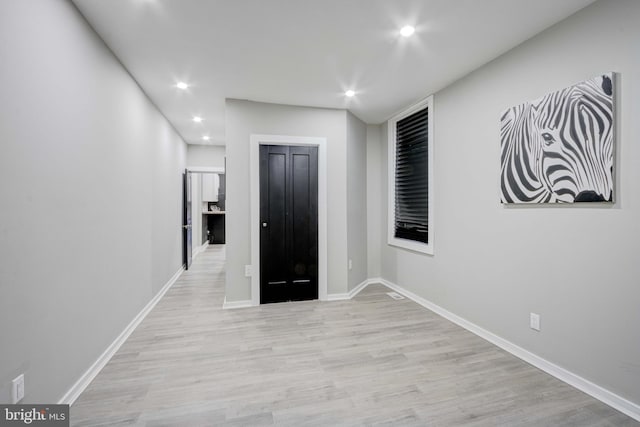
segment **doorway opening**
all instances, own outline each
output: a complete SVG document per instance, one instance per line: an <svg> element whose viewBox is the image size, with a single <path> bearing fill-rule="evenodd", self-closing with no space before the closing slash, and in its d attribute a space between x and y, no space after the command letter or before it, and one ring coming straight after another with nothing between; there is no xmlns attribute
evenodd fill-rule
<svg viewBox="0 0 640 427"><path fill-rule="evenodd" d="M225 169L218 167L188 167L183 175L184 185L183 210L183 262L186 270L190 266L192 258L196 256L210 244L225 244L226 194L226 182Z"/></svg>

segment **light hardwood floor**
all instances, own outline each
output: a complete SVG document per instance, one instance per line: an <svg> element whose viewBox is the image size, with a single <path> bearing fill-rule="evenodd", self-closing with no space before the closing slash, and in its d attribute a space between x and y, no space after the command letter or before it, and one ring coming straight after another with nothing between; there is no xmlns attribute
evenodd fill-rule
<svg viewBox="0 0 640 427"><path fill-rule="evenodd" d="M71 424L75 426L114 425L156 426L271 425L304 426L371 425L488 426L640 426L630 418L516 358L407 299L396 301L385 294L390 291L382 285L370 285L351 301L286 303L236 310L221 310L224 297L224 247L214 245L198 256L192 268L179 279L71 408Z"/></svg>

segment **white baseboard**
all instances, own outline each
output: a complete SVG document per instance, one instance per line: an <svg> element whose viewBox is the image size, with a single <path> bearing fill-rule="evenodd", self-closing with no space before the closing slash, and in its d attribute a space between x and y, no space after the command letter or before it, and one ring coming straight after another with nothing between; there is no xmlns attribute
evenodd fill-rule
<svg viewBox="0 0 640 427"><path fill-rule="evenodd" d="M384 279L370 279L369 283L380 283L412 300L422 306L445 318L530 364L621 412L640 422L640 405L636 404L582 377L548 361L533 353L484 329L477 325L395 284Z"/></svg>
<svg viewBox="0 0 640 427"><path fill-rule="evenodd" d="M98 358L65 394L59 401L58 404L65 404L72 405L75 401L99 373L123 344L127 339L177 280L185 269L182 266L169 280L155 296L145 306Z"/></svg>
<svg viewBox="0 0 640 427"><path fill-rule="evenodd" d="M196 248L192 255L192 259L195 259L197 255L198 255L202 252L205 251L209 244L208 240L207 242Z"/></svg>
<svg viewBox="0 0 640 427"><path fill-rule="evenodd" d="M225 309L234 309L243 308L254 307L252 300L227 301L225 296L222 308Z"/></svg>
<svg viewBox="0 0 640 427"><path fill-rule="evenodd" d="M371 283L381 283L376 279L366 279L350 291L347 293L343 293L329 294L327 297L327 301L331 301L348 300L352 299L354 297L367 286Z"/></svg>
<svg viewBox="0 0 640 427"><path fill-rule="evenodd" d="M334 294L328 294L327 297L327 301L335 301L346 300L350 300L351 298L348 293L336 293Z"/></svg>

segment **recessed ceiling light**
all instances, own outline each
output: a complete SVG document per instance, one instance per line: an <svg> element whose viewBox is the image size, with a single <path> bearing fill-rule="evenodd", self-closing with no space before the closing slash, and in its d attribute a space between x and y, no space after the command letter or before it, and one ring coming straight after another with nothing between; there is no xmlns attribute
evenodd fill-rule
<svg viewBox="0 0 640 427"><path fill-rule="evenodd" d="M194 122L199 123L203 121L203 118L199 116L194 116L193 119Z"/></svg>
<svg viewBox="0 0 640 427"><path fill-rule="evenodd" d="M184 90L185 90L190 86L187 83L183 82L178 82L176 85L177 88Z"/></svg>
<svg viewBox="0 0 640 427"><path fill-rule="evenodd" d="M205 141L209 141L210 139L211 138L207 135L206 135L201 138Z"/></svg>
<svg viewBox="0 0 640 427"><path fill-rule="evenodd" d="M415 30L416 29L412 26L411 26L408 25L401 28L400 33L403 37L409 37L414 34Z"/></svg>
<svg viewBox="0 0 640 427"><path fill-rule="evenodd" d="M351 90L347 90L345 93L346 96L349 97L353 97L355 95L355 91Z"/></svg>

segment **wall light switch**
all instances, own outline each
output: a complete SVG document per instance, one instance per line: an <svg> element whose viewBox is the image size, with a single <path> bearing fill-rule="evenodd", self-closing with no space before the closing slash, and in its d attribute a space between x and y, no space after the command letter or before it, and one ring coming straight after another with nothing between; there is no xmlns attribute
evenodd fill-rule
<svg viewBox="0 0 640 427"><path fill-rule="evenodd" d="M251 277L252 275L252 270L251 265L245 265L245 277Z"/></svg>
<svg viewBox="0 0 640 427"><path fill-rule="evenodd" d="M530 325L531 329L533 329L537 331L540 331L540 315L535 313L530 313Z"/></svg>
<svg viewBox="0 0 640 427"><path fill-rule="evenodd" d="M21 374L12 381L12 391L11 395L12 399L12 403L15 404L21 401L24 397L25 390L24 381L24 374Z"/></svg>
<svg viewBox="0 0 640 427"><path fill-rule="evenodd" d="M349 259L348 262L348 269L351 270L352 270L353 266L352 259Z"/></svg>

